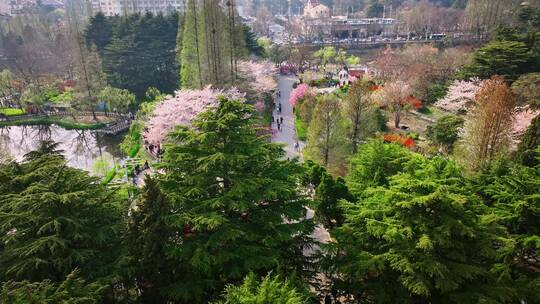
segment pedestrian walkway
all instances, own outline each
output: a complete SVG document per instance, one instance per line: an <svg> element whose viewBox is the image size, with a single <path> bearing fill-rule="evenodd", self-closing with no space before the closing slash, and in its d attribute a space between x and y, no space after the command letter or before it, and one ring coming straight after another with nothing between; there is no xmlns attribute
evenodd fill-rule
<svg viewBox="0 0 540 304"><path fill-rule="evenodd" d="M278 98L276 103L281 104L281 112L278 112L278 108L277 106L273 113L275 121L272 126L273 129L277 130L277 119L284 118L280 128L273 137L272 141L276 143L281 143L285 144L284 149L288 158L298 157L302 160L302 156L300 152L303 146L300 142L300 149L295 149L296 137L294 122L294 115L292 107L288 101L292 88L293 83L298 79L293 76L281 76L280 74L278 84L278 89L280 93L280 97Z"/></svg>
<svg viewBox="0 0 540 304"><path fill-rule="evenodd" d="M294 115L292 107L288 102L292 89L292 85L297 79L296 77L279 75L279 80L278 89L280 93L279 101L281 104L281 113L278 113L278 109L275 109L273 114L275 119L276 120L283 116L283 123L280 131L279 131L273 136L272 141L276 143L284 143L285 145L284 149L286 152L288 158L299 157L302 161L302 155L300 151L304 148L304 144L300 142L300 149L295 149L295 143L297 142L294 124ZM329 241L330 236L327 230L319 224L314 231L313 236L317 241L325 243ZM318 248L313 248L306 251L305 254L311 255L320 249ZM306 217L309 219L314 216L314 211L309 208ZM272 128L277 129L277 123L274 123Z"/></svg>

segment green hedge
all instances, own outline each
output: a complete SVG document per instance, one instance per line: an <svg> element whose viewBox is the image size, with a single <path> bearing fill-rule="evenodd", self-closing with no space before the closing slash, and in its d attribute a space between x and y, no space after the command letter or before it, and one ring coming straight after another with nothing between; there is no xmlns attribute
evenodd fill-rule
<svg viewBox="0 0 540 304"><path fill-rule="evenodd" d="M57 125L65 129L72 130L95 130L100 129L106 126L106 123L87 124L71 122L63 120L60 118L29 118L27 119L16 120L8 121L4 121L0 122L0 127L10 126L31 125Z"/></svg>
<svg viewBox="0 0 540 304"><path fill-rule="evenodd" d="M0 108L0 114L2 114L6 116L16 116L25 114L25 110L24 109L14 108Z"/></svg>

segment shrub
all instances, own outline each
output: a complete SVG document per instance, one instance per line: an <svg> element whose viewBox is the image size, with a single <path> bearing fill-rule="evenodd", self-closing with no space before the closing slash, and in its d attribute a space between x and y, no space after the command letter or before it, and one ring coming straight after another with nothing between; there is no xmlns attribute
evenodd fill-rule
<svg viewBox="0 0 540 304"><path fill-rule="evenodd" d="M376 109L374 115L375 113L375 116L379 132L380 131L387 131L388 128L387 127L388 119L384 114L382 110L378 109Z"/></svg>
<svg viewBox="0 0 540 304"><path fill-rule="evenodd" d="M427 137L431 140L437 143L445 145L450 148L458 139L459 131L462 127L464 123L464 119L460 117L453 115L446 115L437 120L435 124L427 127Z"/></svg>
<svg viewBox="0 0 540 304"><path fill-rule="evenodd" d="M16 116L25 114L25 110L24 109L14 108L4 108L0 109L0 114L2 114L6 116Z"/></svg>
<svg viewBox="0 0 540 304"><path fill-rule="evenodd" d="M434 84L429 87L425 101L426 104L432 104L443 98L447 95L449 86L449 84L444 83L446 84Z"/></svg>
<svg viewBox="0 0 540 304"><path fill-rule="evenodd" d="M406 136L405 136L398 134L386 134L382 137L384 141L390 143L398 143L409 149L414 147L415 146L415 142L413 138Z"/></svg>

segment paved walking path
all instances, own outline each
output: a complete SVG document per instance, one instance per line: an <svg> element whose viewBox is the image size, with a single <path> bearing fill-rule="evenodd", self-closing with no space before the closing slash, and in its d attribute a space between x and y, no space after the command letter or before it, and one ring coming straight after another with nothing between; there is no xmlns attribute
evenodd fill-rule
<svg viewBox="0 0 540 304"><path fill-rule="evenodd" d="M275 119L283 117L282 129L275 134L272 139L273 142L287 144L284 148L288 157L292 158L298 156L302 161L302 156L300 152L294 149L295 142L297 141L295 132L294 121L294 116L292 108L288 101L292 88L293 83L298 79L292 76L284 76L280 75L279 78L278 89L281 93L281 97L279 98L282 108L281 115L276 109L273 114ZM328 242L330 238L328 231L319 224L315 229L313 236L317 241L324 243ZM306 217L309 219L314 217L314 210L308 209ZM309 255L320 248L313 248L314 249L308 251L304 253ZM304 148L304 143L300 143L300 149ZM277 129L277 124L274 123L273 128Z"/></svg>
<svg viewBox="0 0 540 304"><path fill-rule="evenodd" d="M276 101L281 104L282 111L279 114L277 107L273 113L275 120L283 118L283 123L281 127L281 131L279 131L273 136L272 141L278 143L283 143L287 145L284 148L289 158L297 157L302 158L301 153L295 150L294 147L296 140L294 121L294 116L292 107L288 101L292 88L293 83L298 79L293 76L285 76L279 75L278 89L281 93L281 97ZM277 131L277 123L273 123L272 127Z"/></svg>

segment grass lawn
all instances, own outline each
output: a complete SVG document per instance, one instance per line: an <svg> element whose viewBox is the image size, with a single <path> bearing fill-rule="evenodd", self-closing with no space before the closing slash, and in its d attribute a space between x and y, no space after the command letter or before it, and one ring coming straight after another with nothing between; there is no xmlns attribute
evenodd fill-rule
<svg viewBox="0 0 540 304"><path fill-rule="evenodd" d="M307 127L308 129L307 123L302 120L298 115L295 115L295 124L296 134L298 138L298 140L303 141L305 141L307 138Z"/></svg>
<svg viewBox="0 0 540 304"><path fill-rule="evenodd" d="M428 110L428 113L424 113L425 115L430 117L436 120L444 116L452 114L451 112L448 112L434 106L430 105L431 106L427 106Z"/></svg>
<svg viewBox="0 0 540 304"><path fill-rule="evenodd" d="M0 114L2 114L6 116L14 116L26 114L24 109L14 108L0 108Z"/></svg>

